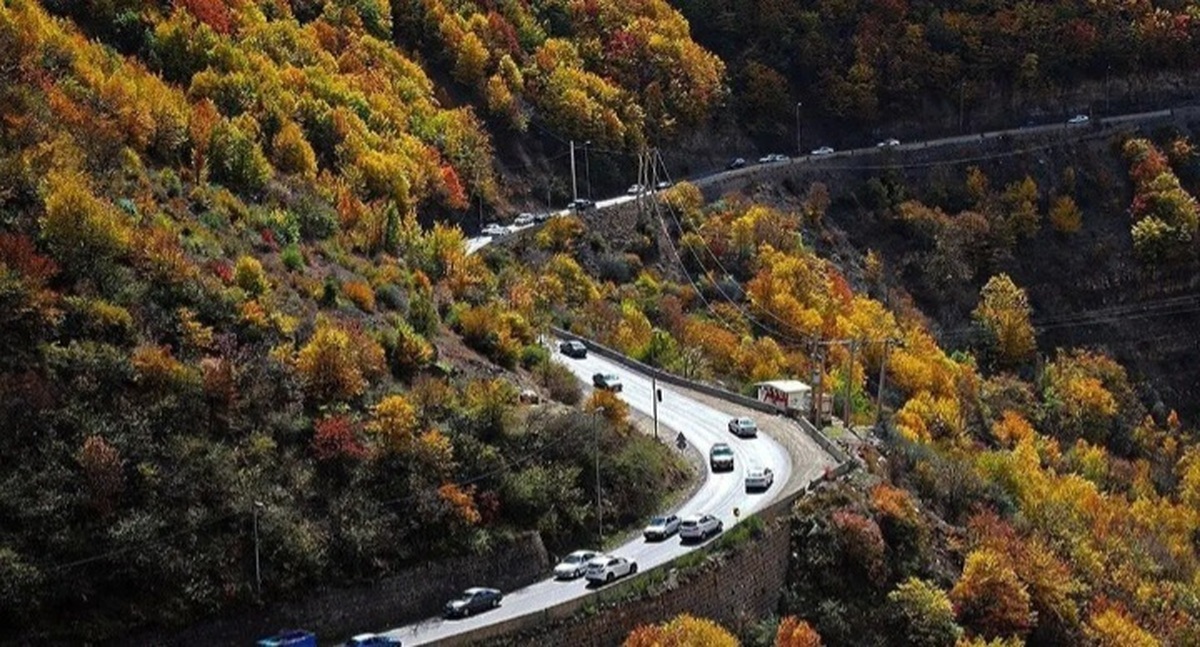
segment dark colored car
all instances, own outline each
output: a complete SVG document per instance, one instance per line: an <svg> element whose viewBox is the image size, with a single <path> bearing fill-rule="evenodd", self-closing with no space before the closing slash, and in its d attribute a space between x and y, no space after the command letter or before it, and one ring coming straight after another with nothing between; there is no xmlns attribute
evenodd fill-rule
<svg viewBox="0 0 1200 647"><path fill-rule="evenodd" d="M593 375L593 386L597 389L606 390L620 393L623 389L623 385L618 375L610 373L597 373Z"/></svg>
<svg viewBox="0 0 1200 647"><path fill-rule="evenodd" d="M503 596L499 590L490 588L474 587L466 590L457 597L449 601L445 606L444 613L447 618L452 618L456 617L463 618L476 613L496 608L500 605Z"/></svg>
<svg viewBox="0 0 1200 647"><path fill-rule="evenodd" d="M730 446L725 443L715 443L710 450L710 464L713 472L724 471L732 471L734 468L734 454Z"/></svg>
<svg viewBox="0 0 1200 647"><path fill-rule="evenodd" d="M740 157L732 160L726 165L726 170L731 170L743 168L746 164L746 160Z"/></svg>
<svg viewBox="0 0 1200 647"><path fill-rule="evenodd" d="M568 206L569 209L578 212L595 209L596 207L595 203L591 200L580 198L572 201Z"/></svg>
<svg viewBox="0 0 1200 647"><path fill-rule="evenodd" d="M286 630L280 632L274 636L262 639L257 642L258 647L316 647L317 643L315 634L302 630Z"/></svg>
<svg viewBox="0 0 1200 647"><path fill-rule="evenodd" d="M559 344L559 351L566 356L578 359L583 359L587 357L587 346L581 342L577 341L566 341Z"/></svg>

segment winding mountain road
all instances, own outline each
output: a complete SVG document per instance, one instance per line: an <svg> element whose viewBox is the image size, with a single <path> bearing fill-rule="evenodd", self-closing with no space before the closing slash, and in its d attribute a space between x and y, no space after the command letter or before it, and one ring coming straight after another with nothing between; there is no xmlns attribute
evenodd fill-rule
<svg viewBox="0 0 1200 647"><path fill-rule="evenodd" d="M685 180L700 188L741 177L751 177L773 169L783 170L796 165L819 164L833 168L851 158L877 156L885 160L884 166L901 166L905 164L896 157L906 152L933 149L946 146L967 144L1005 137L1062 134L1065 140L1082 139L1096 134L1096 128L1106 128L1144 122L1153 122L1185 116L1195 117L1200 111L1200 106L1182 106L1178 108L1093 118L1086 123L1059 122L925 140L906 142L890 147L872 146L842 150L823 155L803 155L790 158L782 162L756 163L749 159L743 168L716 170L677 180ZM474 253L496 240L491 236L479 236L467 239L467 253ZM596 207L601 210L633 201L635 196L624 195L596 202ZM564 209L550 213L555 216L568 214L569 210ZM514 232L535 226L508 227Z"/></svg>
<svg viewBox="0 0 1200 647"><path fill-rule="evenodd" d="M670 386L660 386L664 397L658 408L660 424L672 438L680 430L689 442L706 456L713 443L727 442L735 453L735 468L732 472L717 474L708 473L702 485L676 512L682 516L695 513L711 513L721 518L727 530L735 524L734 509L739 507L742 517L769 504L781 494L793 470L793 459L782 445L762 432L755 438L742 439L732 435L726 427L732 415L684 395ZM547 579L516 591L506 592L502 605L497 609L464 619L450 620L435 618L388 631L388 635L401 639L406 646L437 643L483 626L538 612L561 602L594 593L584 580L562 581ZM624 390L618 395L633 408L648 415L652 412L652 388L650 379L621 365L590 353L586 359L568 359L554 349L552 359L567 366L581 380L590 385L594 372L615 373L621 377ZM684 545L677 535L663 542L649 543L638 537L609 552L634 559L642 572L695 549L697 545ZM764 493L747 494L743 483L746 470L752 466L768 467L775 472L775 485Z"/></svg>

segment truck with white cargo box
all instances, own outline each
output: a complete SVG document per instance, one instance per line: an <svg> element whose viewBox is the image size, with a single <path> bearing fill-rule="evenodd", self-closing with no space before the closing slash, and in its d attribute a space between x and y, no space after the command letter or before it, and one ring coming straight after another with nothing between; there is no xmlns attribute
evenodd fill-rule
<svg viewBox="0 0 1200 647"><path fill-rule="evenodd" d="M813 389L806 383L796 380L773 380L756 384L757 390L757 399L761 402L771 405L786 415L811 418L813 410ZM821 414L822 420L829 420L832 414L832 400L827 393L821 396Z"/></svg>

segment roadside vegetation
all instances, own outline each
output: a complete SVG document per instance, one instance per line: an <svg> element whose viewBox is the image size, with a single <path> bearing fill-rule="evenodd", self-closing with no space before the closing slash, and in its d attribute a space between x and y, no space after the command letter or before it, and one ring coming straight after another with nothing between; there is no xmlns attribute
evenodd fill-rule
<svg viewBox="0 0 1200 647"><path fill-rule="evenodd" d="M1070 212L1068 183L1052 188L1052 200L1029 178L996 189L974 168L956 188L971 204L954 216L906 197L880 182L881 204L912 231L916 244L933 243L924 259L952 273L951 282L981 284L969 329L953 337L957 351L945 352L912 302L894 293L892 309L864 294L876 291L887 270L879 256L869 255L854 269L857 291L838 267L818 256L809 242L826 236L822 221L829 197L816 185L794 210L780 210L733 196L705 205L686 183L669 190L660 213L671 239L646 235L625 247L581 243L574 248L587 272L531 246L527 253L576 282L568 291L592 297L557 317L566 325L654 365L743 391L756 380L819 374L841 413L848 380L852 418L868 422L876 416L872 387L884 361L889 429L880 451L864 448L865 470L853 479L804 498L796 508L790 581L780 612L804 618L827 644L953 644L957 641L1025 641L1029 644L1187 643L1196 640L1197 551L1192 538L1200 523L1191 483L1200 445L1173 411L1153 415L1139 399L1137 386L1119 364L1096 349L1054 349L1041 362L1026 292L1004 273L987 275L1017 243L1045 226L1044 203ZM630 267L630 281L620 285L600 280L615 257ZM813 340L858 340L853 359L846 345L827 348L823 364ZM1154 203L1186 214L1190 199L1182 196ZM584 230L579 241L612 240ZM1126 149L1151 146L1135 140Z"/></svg>
<svg viewBox="0 0 1200 647"><path fill-rule="evenodd" d="M419 227L417 219L460 209L469 195L495 198L489 139L470 109L440 107L430 79L373 27L365 4L326 3L300 22L285 3L44 3L78 20L54 18L32 0L0 4L0 418L0 622L5 640L71 642L113 639L152 627L171 627L301 594L317 586L379 578L415 562L490 548L518 530L538 529L551 551L593 542L596 529L594 439L599 437L607 531L643 521L687 476L673 452L632 430L616 405L602 417L556 404L519 405L520 387L542 385L557 402L580 404L579 385L552 365L536 338L547 320L531 289L494 273L479 256L466 256L462 232L451 226ZM262 592L255 587L255 521L261 548Z"/></svg>

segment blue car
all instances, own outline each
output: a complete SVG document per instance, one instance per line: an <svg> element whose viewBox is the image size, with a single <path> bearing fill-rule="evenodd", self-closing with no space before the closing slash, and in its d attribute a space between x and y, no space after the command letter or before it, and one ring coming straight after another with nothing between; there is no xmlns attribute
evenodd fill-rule
<svg viewBox="0 0 1200 647"><path fill-rule="evenodd" d="M316 647L317 643L315 634L301 630L288 630L281 632L274 636L263 639L257 642L258 647Z"/></svg>

